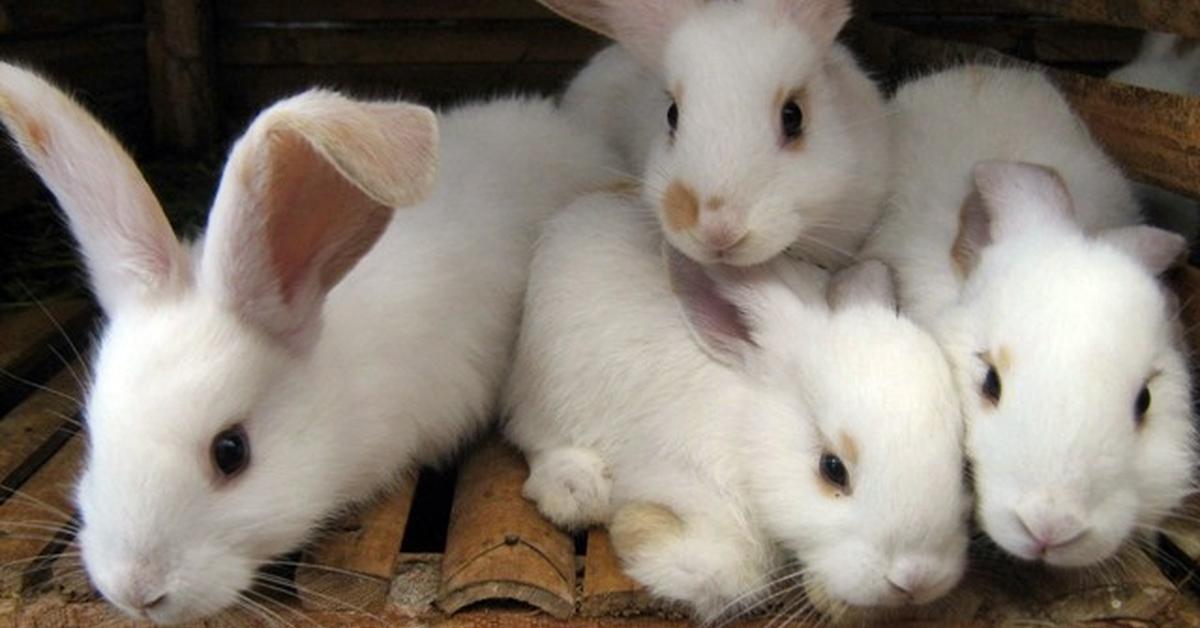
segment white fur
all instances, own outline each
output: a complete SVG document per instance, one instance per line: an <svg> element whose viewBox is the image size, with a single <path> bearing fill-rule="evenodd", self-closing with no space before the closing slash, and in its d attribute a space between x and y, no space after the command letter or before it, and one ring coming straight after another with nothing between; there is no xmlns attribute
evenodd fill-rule
<svg viewBox="0 0 1200 628"><path fill-rule="evenodd" d="M621 153L632 173L642 175L645 201L657 211L669 242L700 263L720 262L740 266L764 262L789 247L798 257L836 268L849 263L878 216L886 191L888 130L882 98L846 48L832 41L849 10L838 1L764 0L697 2L669 0L663 4L682 5L656 34L622 32L619 24L590 24L594 29L612 33L633 55L611 49L600 52L569 86L562 102L587 127L601 133ZM673 181L687 185L702 206L697 224L676 230L663 213L664 193ZM778 98L803 89L804 130L801 149L784 149ZM612 16L634 17L650 3L554 0L549 5L606 4ZM671 140L666 116L673 97L679 107L679 129ZM719 243L730 235L743 238L727 250ZM721 210L702 207L713 198L724 202ZM657 37L657 45L646 52L648 37Z"/></svg>
<svg viewBox="0 0 1200 628"><path fill-rule="evenodd" d="M958 579L965 565L965 499L961 479L960 420L951 372L934 341L885 303L859 303L831 312L825 301L824 275L812 267L780 257L755 282L722 284L729 297L751 317L758 350L743 346L743 357L729 367L711 358L717 349L698 346L669 282L660 251L662 240L642 207L618 196L596 195L581 198L549 222L534 259L517 354L507 394L505 433L527 453L532 471L524 490L554 522L571 527L608 522L616 513L644 502L662 504L684 521L682 529L621 558L627 571L659 595L689 603L703 618L757 599L775 570L797 560L804 565L808 589L823 592L836 603L868 606L906 601L886 578L920 578L919 602L944 594ZM850 465L851 493L838 495L821 480L817 466L824 449L846 456L843 434L857 441L858 465Z"/></svg>
<svg viewBox="0 0 1200 628"><path fill-rule="evenodd" d="M1136 86L1184 95L1193 95L1200 94L1200 46L1196 46L1185 52L1178 49L1181 42L1181 36L1164 33L1147 33L1137 56L1127 64L1111 72L1108 78Z"/></svg>
<svg viewBox="0 0 1200 628"><path fill-rule="evenodd" d="M985 531L1006 550L1018 556L1064 566L1091 564L1109 558L1131 534L1150 531L1188 493L1195 460L1189 384L1174 311L1154 275L1164 264L1145 265L1127 253L1121 233L1147 237L1167 246L1167 259L1183 245L1177 238L1149 228L1111 229L1139 221L1129 185L1043 76L1024 70L965 66L916 80L898 90L892 105L896 123L894 198L864 254L882 259L897 268L903 309L936 330L956 370L967 418L966 454L973 463L979 520ZM993 181L1004 201L991 206L992 236L961 280L951 255L976 162L994 159L1037 163L1055 169L1070 195L1045 188L1053 179L1022 181L1020 166L1011 181ZM1001 397L995 408L980 390L990 361L1002 354ZM1133 406L1147 380L1153 400L1143 428L1136 429ZM1058 544L1041 552L1030 529Z"/></svg>
<svg viewBox="0 0 1200 628"><path fill-rule="evenodd" d="M189 620L231 607L262 563L307 541L319 524L349 502L365 499L415 464L443 459L491 417L516 331L529 258L539 222L579 192L603 185L610 159L599 143L580 134L547 101L514 99L464 107L441 117L441 174L426 201L398 211L377 244L327 295L307 343L291 344L257 321L272 312L251 306L214 273L225 267L237 276L268 274L240 250L253 248L259 200L246 195L267 164L245 159L282 142L291 129L340 122L407 105L354 103L330 93L312 92L280 103L263 114L233 151L210 222L224 221L220 233L209 233L196 257L197 280L172 291L153 289L135 298L103 299L107 315L86 407L89 455L76 495L84 526L79 538L89 576L105 596L126 611L162 624ZM104 145L115 154L124 154L75 104L47 110L39 102L68 102L50 86L7 66L0 76L0 96L52 128L51 161L66 157L112 170L125 164L100 163L103 153L56 154L82 146ZM429 186L399 180L412 160L431 170L434 153L402 155L401 161L381 161L394 147L388 138L348 127L329 154L340 171L381 175L379 196L417 200ZM251 462L242 474L222 483L210 458L210 443L219 431L240 422L249 436ZM80 224L81 208L60 194L71 225L83 228L82 244L109 234L87 231L112 222L114 206ZM94 274L111 272L109 265L130 259L88 256ZM108 174L129 182L142 179L126 156L127 168ZM25 118L4 120L23 138ZM151 217L156 205L124 208ZM423 111L424 126L432 133L433 115ZM230 257L210 265L215 250ZM161 604L139 608L162 592Z"/></svg>

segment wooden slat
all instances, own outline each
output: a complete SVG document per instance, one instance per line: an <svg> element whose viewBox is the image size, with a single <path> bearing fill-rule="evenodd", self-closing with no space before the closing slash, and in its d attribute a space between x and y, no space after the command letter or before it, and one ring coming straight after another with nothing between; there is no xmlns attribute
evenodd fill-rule
<svg viewBox="0 0 1200 628"><path fill-rule="evenodd" d="M362 510L342 518L310 553L306 560L314 566L297 568L296 581L300 588L300 596L306 607L315 609L338 610L338 602L375 613L382 609L398 565L400 548L415 490L415 475L407 478L394 490Z"/></svg>
<svg viewBox="0 0 1200 628"><path fill-rule="evenodd" d="M212 62L212 15L209 0L146 0L147 41L146 46L149 63L149 89L155 141L159 148L188 152L202 151L210 147L216 139L217 122L211 70Z"/></svg>
<svg viewBox="0 0 1200 628"><path fill-rule="evenodd" d="M1050 74L1062 87L1068 99L1099 141L1130 175L1136 179L1200 198L1200 177L1194 176L1200 163L1200 99L1147 90L1071 73L1049 70ZM923 38L899 29L868 23L857 23L853 30L853 39L872 65L894 76L911 76L913 68L937 68L964 61L1013 65L1021 62L990 49Z"/></svg>
<svg viewBox="0 0 1200 628"><path fill-rule="evenodd" d="M46 555L48 547L56 544L48 538L67 526L73 509L70 497L71 489L81 464L84 451L84 440L78 435L69 439L66 444L21 487L19 492L0 505L0 564L6 567L0 567L0 595L13 594L24 590L45 577L46 566L53 558L47 555L46 565L35 558ZM46 528L37 531L21 526L20 522L35 523Z"/></svg>
<svg viewBox="0 0 1200 628"><path fill-rule="evenodd" d="M638 614L653 610L660 606L641 585L623 573L620 562L613 548L607 531L600 528L589 530L585 560L583 589L580 611L583 616L593 617Z"/></svg>
<svg viewBox="0 0 1200 628"><path fill-rule="evenodd" d="M42 390L33 395L15 408L0 420L0 480L0 502L5 501L2 486L18 486L20 482L14 482L14 476L27 475L35 469L19 473L23 466L41 464L46 456L41 460L30 460L37 452L64 430L64 417L72 419L80 408L75 401L82 393L82 386L76 378L76 373L83 374L79 361L72 364L75 373L64 369L44 384L49 390ZM64 431L68 435L74 433L74 427Z"/></svg>
<svg viewBox="0 0 1200 628"><path fill-rule="evenodd" d="M120 23L140 23L142 8L140 0L61 0L32 2L28 0L0 0L0 33L25 34L36 32L64 32L90 26L109 26Z"/></svg>
<svg viewBox="0 0 1200 628"><path fill-rule="evenodd" d="M437 605L450 614L476 602L508 600L526 602L558 618L569 617L575 610L576 579L573 542L571 538L541 517L533 504L522 497L521 492L528 470L520 454L497 438L491 438L471 454L460 469L442 566L442 581Z"/></svg>
<svg viewBox="0 0 1200 628"><path fill-rule="evenodd" d="M1035 13L1052 14L1076 20L1116 25L1147 30L1174 32L1193 37L1200 37L1200 5L1193 0L1006 0L1014 7Z"/></svg>
<svg viewBox="0 0 1200 628"><path fill-rule="evenodd" d="M456 0L450 3L443 0L356 0L352 2L330 2L326 0L217 0L215 7L219 20L286 22L329 21L434 20L493 20L554 19L553 14L532 0Z"/></svg>
<svg viewBox="0 0 1200 628"><path fill-rule="evenodd" d="M0 317L0 415L1 417L36 388L27 382L40 382L74 357L75 349L83 352L86 348L87 331L93 318L93 310L87 302L78 300L46 302L44 310L36 306L3 313Z"/></svg>
<svg viewBox="0 0 1200 628"><path fill-rule="evenodd" d="M468 24L442 28L390 28L344 27L282 28L274 27L228 27L221 30L217 44L217 59L223 65L318 65L360 64L513 63L575 62L585 59L604 43L600 37L559 22L531 22L498 28Z"/></svg>

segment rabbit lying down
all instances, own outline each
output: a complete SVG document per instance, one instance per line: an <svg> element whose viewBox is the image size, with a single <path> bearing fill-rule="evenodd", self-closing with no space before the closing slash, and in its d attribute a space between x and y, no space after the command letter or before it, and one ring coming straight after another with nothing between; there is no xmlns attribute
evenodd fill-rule
<svg viewBox="0 0 1200 628"><path fill-rule="evenodd" d="M83 526L78 538L88 575L104 596L131 616L174 624L235 607L262 564L307 542L319 524L348 503L367 498L412 466L446 457L492 416L515 334L537 224L579 192L604 187L613 165L600 142L578 132L548 101L511 99L460 108L437 119L429 110L402 102L357 102L333 92L316 90L279 102L258 116L230 152L203 239L190 247L178 241L141 173L115 140L83 109L36 74L0 64L0 116L30 164L56 196L84 255L93 292L107 315L85 404L88 456L75 495Z"/></svg>

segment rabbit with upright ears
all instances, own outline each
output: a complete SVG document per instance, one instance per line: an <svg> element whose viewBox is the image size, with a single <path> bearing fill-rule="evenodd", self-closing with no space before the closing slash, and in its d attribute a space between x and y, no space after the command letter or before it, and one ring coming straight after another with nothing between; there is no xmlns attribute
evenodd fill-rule
<svg viewBox="0 0 1200 628"><path fill-rule="evenodd" d="M549 102L510 100L460 109L442 118L440 179L433 183L440 142L434 115L424 108L397 102L361 102L319 89L279 102L259 115L231 151L203 239L192 250L177 241L152 192L127 154L83 109L38 76L11 65L0 65L0 116L26 157L59 201L85 258L92 287L107 315L85 409L89 450L75 495L83 525L78 538L88 575L105 597L130 615L165 624L192 620L237 605L263 563L312 539L315 529L349 501L366 499L415 464L444 458L484 425L494 406L514 338L537 223L582 190L598 186L609 157L598 141L579 136Z"/></svg>
<svg viewBox="0 0 1200 628"><path fill-rule="evenodd" d="M1018 557L1059 566L1087 566L1111 558L1128 539L1149 533L1191 490L1196 457L1190 385L1174 303L1156 277L1185 249L1183 237L1137 224L1137 209L1128 185L1050 83L1040 73L967 65L903 85L894 98L897 168L893 203L865 254L885 260L898 270L902 309L934 328L955 369L967 419L966 453L973 470L977 517L984 531L1005 550Z"/></svg>
<svg viewBox="0 0 1200 628"><path fill-rule="evenodd" d="M569 89L563 100L565 108L598 132L617 134L607 139L636 163L644 163L643 197L656 213L669 242L697 262L744 266L764 262L788 248L803 259L834 268L849 263L876 219L886 192L889 132L881 96L848 51L834 40L851 13L848 0L542 0L543 4L574 21L617 40L628 54L604 51Z"/></svg>
<svg viewBox="0 0 1200 628"><path fill-rule="evenodd" d="M514 367L506 395L506 435L526 452L532 470L523 491L549 519L569 528L609 522L614 545L628 573L658 595L689 604L700 617L711 619L763 599L781 569L793 593L803 585L827 610L927 602L947 592L961 577L965 564L967 500L963 484L958 399L948 365L932 337L896 313L888 269L875 262L842 271L827 287L824 270L782 256L764 267L707 269L664 245L643 207L616 196L596 195L581 198L550 221L536 253Z"/></svg>

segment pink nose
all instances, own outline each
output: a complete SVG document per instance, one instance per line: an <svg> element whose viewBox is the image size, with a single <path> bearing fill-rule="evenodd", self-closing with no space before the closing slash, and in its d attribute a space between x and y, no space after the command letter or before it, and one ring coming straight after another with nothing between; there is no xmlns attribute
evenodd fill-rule
<svg viewBox="0 0 1200 628"><path fill-rule="evenodd" d="M1081 517L1071 513L1048 513L1036 515L1028 515L1020 512L1017 517L1035 546L1034 551L1038 557L1043 557L1050 550L1066 546L1072 543L1084 535L1088 529Z"/></svg>
<svg viewBox="0 0 1200 628"><path fill-rule="evenodd" d="M723 252L733 248L745 238L745 232L723 224L716 224L712 225L702 225L699 231L700 241L714 251Z"/></svg>
<svg viewBox="0 0 1200 628"><path fill-rule="evenodd" d="M939 593L938 587L943 578L939 576L939 572L936 566L927 560L909 559L901 559L892 565L886 577L889 584L896 590L904 595L910 603L922 604L936 598Z"/></svg>

